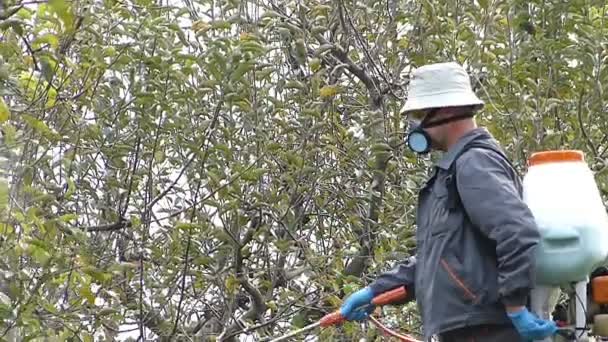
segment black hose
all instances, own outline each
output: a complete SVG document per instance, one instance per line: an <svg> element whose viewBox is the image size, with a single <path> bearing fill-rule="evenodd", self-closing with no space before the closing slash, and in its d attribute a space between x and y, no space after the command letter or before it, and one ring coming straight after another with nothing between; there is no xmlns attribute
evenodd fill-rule
<svg viewBox="0 0 608 342"><path fill-rule="evenodd" d="M585 325L582 329L578 327L576 327L576 317L575 320L575 330L582 330L583 332L577 337L576 337L575 341L579 341L578 340L584 333L584 332L589 330L588 324L587 321L588 317L586 307L586 303L584 303L576 291L575 289L575 293L574 291L577 300L580 302L583 309L583 311L585 319ZM576 309L576 302L575 304L575 311Z"/></svg>

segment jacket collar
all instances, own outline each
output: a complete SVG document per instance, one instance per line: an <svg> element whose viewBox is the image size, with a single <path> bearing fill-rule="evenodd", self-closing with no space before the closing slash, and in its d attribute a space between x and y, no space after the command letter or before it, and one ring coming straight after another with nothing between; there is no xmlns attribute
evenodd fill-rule
<svg viewBox="0 0 608 342"><path fill-rule="evenodd" d="M440 169L448 170L456 158L465 147L472 141L482 137L491 137L490 133L486 129L482 127L478 127L469 132L461 137L442 157L437 164L437 167L442 168Z"/></svg>

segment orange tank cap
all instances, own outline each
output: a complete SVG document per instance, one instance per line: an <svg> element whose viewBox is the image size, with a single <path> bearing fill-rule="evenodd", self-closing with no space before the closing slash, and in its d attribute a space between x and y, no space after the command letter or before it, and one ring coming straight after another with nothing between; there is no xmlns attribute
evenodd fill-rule
<svg viewBox="0 0 608 342"><path fill-rule="evenodd" d="M550 151L545 151L533 153L528 160L529 167L530 166L548 163L563 162L584 162L585 160L583 151L578 150L554 150Z"/></svg>

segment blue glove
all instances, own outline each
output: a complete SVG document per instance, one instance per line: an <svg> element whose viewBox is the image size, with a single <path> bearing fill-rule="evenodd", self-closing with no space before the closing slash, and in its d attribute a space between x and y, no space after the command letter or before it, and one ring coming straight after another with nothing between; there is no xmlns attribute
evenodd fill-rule
<svg viewBox="0 0 608 342"><path fill-rule="evenodd" d="M360 321L366 319L369 315L376 308L371 302L374 296L372 291L368 286L350 295L344 302L340 309L340 314L344 317L349 321ZM361 307L366 305L370 305L368 307L362 308Z"/></svg>
<svg viewBox="0 0 608 342"><path fill-rule="evenodd" d="M537 340L554 335L557 331L557 327L555 322L541 319L530 313L525 307L519 311L508 314L516 329L524 339L529 340Z"/></svg>

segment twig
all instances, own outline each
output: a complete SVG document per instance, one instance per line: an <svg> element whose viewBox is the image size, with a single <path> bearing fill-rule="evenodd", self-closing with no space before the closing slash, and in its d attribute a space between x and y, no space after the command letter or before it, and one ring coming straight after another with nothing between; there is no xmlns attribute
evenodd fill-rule
<svg viewBox="0 0 608 342"><path fill-rule="evenodd" d="M70 284L72 278L72 274L74 269L74 260L75 256L76 255L72 254L70 262L70 268L66 282L66 285L64 291L64 296L63 301L62 307L65 311L66 308L63 305L68 305L69 294Z"/></svg>
<svg viewBox="0 0 608 342"><path fill-rule="evenodd" d="M135 174L137 167L139 163L139 156L141 144L141 136L139 136L137 140L135 154L129 181L129 184L127 190L124 207L121 210L119 201L119 209L120 217L124 217L127 211L129 205Z"/></svg>
<svg viewBox="0 0 608 342"><path fill-rule="evenodd" d="M248 327L242 330L236 331L225 337L226 341L240 334L252 332L259 329L267 326L274 323L284 317L289 317L292 313L298 312L302 310L302 308L298 308L287 312L293 305L285 305L285 307L271 319L263 323ZM299 300L304 297L304 295L297 299ZM292 304L296 302L297 301L293 301Z"/></svg>
<svg viewBox="0 0 608 342"><path fill-rule="evenodd" d="M37 60L35 56L35 53L31 46L27 40L25 36L21 36L22 40L26 46L26 47L32 58L32 63L33 61L34 68L36 71L40 71Z"/></svg>
<svg viewBox="0 0 608 342"><path fill-rule="evenodd" d="M156 221L162 221L176 217L199 204L204 202L210 198L211 198L220 191L225 188L229 186L236 181L241 178L241 176L253 168L261 158L265 156L265 154L263 154L251 163L248 167L237 174L231 179L227 182L210 193L190 206L168 215L160 218Z"/></svg>
<svg viewBox="0 0 608 342"><path fill-rule="evenodd" d="M188 239L185 254L184 267L182 275L181 283L181 287L180 298L178 304L176 317L173 329L170 337L173 338L177 330L183 303L186 285L186 278L188 273L188 269L190 264L189 259L189 253L191 245L192 239L192 231L188 229ZM196 191L194 197L194 201L196 202L200 194L202 180L200 177L196 187ZM194 221L196 214L196 205L195 205L190 218L190 222ZM205 157L201 162L200 168L205 170L205 166L207 158ZM209 136L206 140L208 141L210 138ZM218 108L220 106L218 103Z"/></svg>
<svg viewBox="0 0 608 342"><path fill-rule="evenodd" d="M174 336L177 330L178 324L180 319L181 309L183 303L186 284L186 276L188 272L189 262L189 253L191 245L191 238L192 236L190 232L188 235L188 239L186 247L185 255L184 268L181 281L181 291L180 298L178 304L176 316L171 336L172 337Z"/></svg>
<svg viewBox="0 0 608 342"><path fill-rule="evenodd" d="M360 33L357 29L352 19L345 6L343 1L340 1L340 6L345 13L351 27L355 35L356 40L359 44L361 48L364 52L373 68L382 78L389 87L388 90L392 95L401 100L401 98L394 93L390 87L391 84L383 73L378 66L371 55L366 45L365 47L364 41ZM379 91L377 87L375 88ZM346 26L344 29L346 30Z"/></svg>
<svg viewBox="0 0 608 342"><path fill-rule="evenodd" d="M170 186L169 186L155 198L151 202L146 209L146 211L151 211L152 207L159 201L167 195L175 186L179 181L185 172L191 165L196 158L197 153L193 151L192 155L186 164L182 169L179 174ZM215 130L219 115L221 107L223 103L223 99L220 99L217 104L214 113L213 117L208 130L199 149L204 150L205 145L208 143L212 134Z"/></svg>
<svg viewBox="0 0 608 342"><path fill-rule="evenodd" d="M88 232L108 232L120 230L124 228L128 228L132 226L132 223L121 218L121 220L120 221L113 224L95 226L85 227L84 227L79 228Z"/></svg>
<svg viewBox="0 0 608 342"><path fill-rule="evenodd" d="M589 148L590 148L594 155L594 157L597 157L597 151L586 131L582 118L582 109L584 94L584 88L582 88L580 94L578 103L578 107L577 116L582 134Z"/></svg>
<svg viewBox="0 0 608 342"><path fill-rule="evenodd" d="M147 188L145 194L145 200L144 207L148 207L148 203L152 197L153 189L153 179L152 174L153 164L158 146L159 138L164 118L161 112L161 117L157 124L154 142L148 166L147 181ZM141 235L141 247L142 251L146 249L146 244L149 233L151 222L151 217L155 217L153 211L145 211L142 216L142 221L144 224L145 231ZM140 275L139 300L140 300L139 305L140 316L143 316L143 301L144 285L145 267L143 257L143 252L140 255L140 266L141 270L139 274ZM140 319L139 326L140 337L143 339L145 335L144 324ZM137 160L137 154L131 178L131 184L128 189L131 190L133 180L136 168ZM166 99L168 78L168 72L165 79L165 84L163 98ZM122 216L124 216L128 206L129 197L127 197L126 203ZM138 139L138 147L139 145L140 139Z"/></svg>
<svg viewBox="0 0 608 342"><path fill-rule="evenodd" d="M605 154L608 150L608 145L604 145L608 139L608 133L604 133L604 135L601 141L598 145L599 146L604 146L604 147L601 153L599 153L599 159L604 158Z"/></svg>

